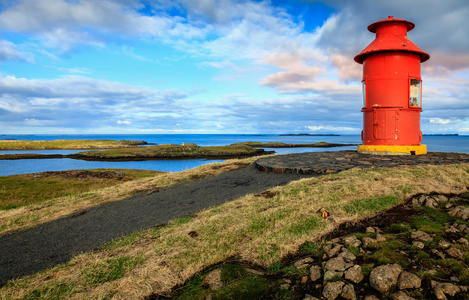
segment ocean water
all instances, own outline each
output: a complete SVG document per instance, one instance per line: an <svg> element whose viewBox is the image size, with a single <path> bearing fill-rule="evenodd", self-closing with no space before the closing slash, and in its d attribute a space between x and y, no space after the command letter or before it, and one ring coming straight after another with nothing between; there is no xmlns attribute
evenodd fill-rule
<svg viewBox="0 0 469 300"><path fill-rule="evenodd" d="M360 135L322 136L294 136L268 135L200 134L143 134L141 135L0 135L0 139L32 140L85 139L141 140L154 144L169 144L195 143L200 146L219 146L248 141L265 142L304 143L312 143L324 141L329 143L352 144L361 144ZM24 160L0 160L0 176L40 172L45 171L56 171L78 169L109 168L123 168L142 169L175 172L181 171L209 163L218 162L223 160L186 159L182 160L162 160L119 162L86 161L69 159L26 159ZM424 136L422 143L427 145L428 151L456 152L469 153L469 136ZM281 148L269 149L279 154L349 150L356 150L356 145L346 147L322 148ZM81 151L63 150L40 150L36 151L0 151L0 154L30 153L51 154L71 154Z"/></svg>

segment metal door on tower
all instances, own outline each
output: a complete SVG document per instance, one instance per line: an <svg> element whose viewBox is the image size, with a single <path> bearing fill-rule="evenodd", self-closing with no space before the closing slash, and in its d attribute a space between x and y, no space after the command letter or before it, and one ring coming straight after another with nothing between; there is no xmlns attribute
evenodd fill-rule
<svg viewBox="0 0 469 300"><path fill-rule="evenodd" d="M398 110L394 109L379 109L373 111L373 115L374 131L373 133L376 140L398 140Z"/></svg>

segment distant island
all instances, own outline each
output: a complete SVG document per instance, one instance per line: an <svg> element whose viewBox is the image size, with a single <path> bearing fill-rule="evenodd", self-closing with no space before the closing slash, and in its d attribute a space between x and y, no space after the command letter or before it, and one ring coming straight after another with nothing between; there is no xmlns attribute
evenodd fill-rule
<svg viewBox="0 0 469 300"><path fill-rule="evenodd" d="M460 134L423 134L423 136L457 136Z"/></svg>
<svg viewBox="0 0 469 300"><path fill-rule="evenodd" d="M304 133L301 133L297 134L281 134L278 136L339 136L341 135L335 134L314 134Z"/></svg>

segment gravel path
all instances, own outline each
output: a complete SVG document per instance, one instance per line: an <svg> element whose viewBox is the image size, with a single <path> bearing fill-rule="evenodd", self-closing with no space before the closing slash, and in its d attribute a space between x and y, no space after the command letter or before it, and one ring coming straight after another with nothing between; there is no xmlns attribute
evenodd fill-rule
<svg viewBox="0 0 469 300"><path fill-rule="evenodd" d="M218 205L245 195L259 193L273 187L286 184L291 181L312 176L297 174L281 174L262 172L251 166L193 182L179 184L150 195L140 195L96 207L47 223L19 232L0 236L0 286L11 279L35 273L39 271L68 261L73 257L83 252L91 251L104 243L133 232L153 227L167 222L172 219L191 215L206 208Z"/></svg>

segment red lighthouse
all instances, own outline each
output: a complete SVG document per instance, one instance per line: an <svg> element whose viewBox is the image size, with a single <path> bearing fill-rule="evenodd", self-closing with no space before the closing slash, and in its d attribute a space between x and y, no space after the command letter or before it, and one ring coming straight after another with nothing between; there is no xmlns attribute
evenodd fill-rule
<svg viewBox="0 0 469 300"><path fill-rule="evenodd" d="M363 76L362 80L363 98L362 112L363 118L362 145L358 145L358 152L384 155L409 154L413 155L426 154L426 145L421 145L422 135L420 128L420 114L422 110L422 82L420 68L421 62L427 61L431 57L407 38L407 33L416 26L411 22L389 16L388 19L378 21L368 26L369 31L376 34L375 40L353 59L358 63L363 64Z"/></svg>

